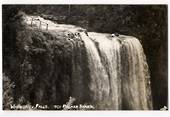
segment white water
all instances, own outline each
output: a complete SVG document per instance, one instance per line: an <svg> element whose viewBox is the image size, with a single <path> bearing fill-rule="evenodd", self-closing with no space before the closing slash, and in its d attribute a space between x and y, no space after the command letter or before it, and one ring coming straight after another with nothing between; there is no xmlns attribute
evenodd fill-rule
<svg viewBox="0 0 170 117"><path fill-rule="evenodd" d="M98 48L98 55L99 53L101 64L105 67L103 67L106 71L108 77L107 77L109 81L109 99L110 105L112 109L135 109L139 110L143 109L147 110L148 109L152 109L152 105L151 94L149 74L148 68L145 55L144 54L142 46L139 41L135 38L133 37L120 35L118 39L118 37L113 37L115 38L110 37L109 34L94 33L89 33L90 38L86 37L82 37L85 43L85 45L92 46L93 46L93 48ZM93 44L89 44L85 42L87 39L91 39L98 43L97 47ZM98 77L95 79L103 79L103 77ZM85 49L89 50L90 46ZM120 45L120 39L122 43ZM105 84L105 81L101 83ZM99 65L97 62L95 64ZM93 57L90 55L93 59L94 55L93 56ZM95 54L97 55L96 51ZM93 54L92 51L91 54Z"/></svg>
<svg viewBox="0 0 170 117"><path fill-rule="evenodd" d="M101 62L101 59L98 53L98 51L93 42L85 33L80 33L83 40L85 44L85 47L88 48L87 51L88 56L88 60L90 72L90 77L91 75L89 86L92 93L89 95L93 97L93 101L99 106L106 106L107 102L109 98L109 79L105 69Z"/></svg>
<svg viewBox="0 0 170 117"><path fill-rule="evenodd" d="M100 54L100 58L103 60L101 62L105 69L107 73L109 84L109 106L113 109L120 109L121 107L121 80L119 74L120 76L120 45L116 38L112 39L107 37L109 35L107 34L93 33L89 33L89 37L92 37L92 40L96 40L94 41L98 43L98 50ZM103 77L99 78L102 79L102 78Z"/></svg>
<svg viewBox="0 0 170 117"><path fill-rule="evenodd" d="M74 33L78 31L79 30L83 30L81 29L83 28L72 25L58 24L53 22L49 20L45 20L45 19L39 16L26 16L25 15L24 20L28 25L31 25L31 20L33 24L33 26L39 28L40 24L40 22L41 20L41 30L46 30L46 24L48 24L48 30L51 31L57 31L55 32L60 31L65 31L65 30L70 32L74 32ZM39 19L40 21L36 20L34 19ZM32 17L34 20L32 21Z"/></svg>
<svg viewBox="0 0 170 117"><path fill-rule="evenodd" d="M141 110L146 109L152 109L152 104L150 84L150 79L147 62L146 63L146 58L144 54L142 46L137 39L133 37L120 35L119 37L111 37L111 34L105 34L90 32L88 33L89 37L83 32L80 33L82 39L84 43L87 54L88 64L89 71L90 79L87 87L90 90L88 94L91 100L91 103L95 105L99 109L111 109L115 110L126 109L137 109ZM67 25L54 23L47 20L40 18L43 22L47 22L49 25L49 31L55 30L56 32L59 30L66 30L70 32L74 33L81 28L71 25ZM28 20L31 17L27 17ZM76 96L82 98L82 96ZM29 23L27 19L28 25Z"/></svg>
<svg viewBox="0 0 170 117"><path fill-rule="evenodd" d="M135 38L131 37L127 37L127 39L125 39L125 41L122 46L121 59L122 57L122 84L123 100L126 107L126 108L135 109L150 109L152 108L151 99L151 95L150 86L147 86L150 84L149 77L148 67L146 61L145 55L144 55L142 46L139 41Z"/></svg>

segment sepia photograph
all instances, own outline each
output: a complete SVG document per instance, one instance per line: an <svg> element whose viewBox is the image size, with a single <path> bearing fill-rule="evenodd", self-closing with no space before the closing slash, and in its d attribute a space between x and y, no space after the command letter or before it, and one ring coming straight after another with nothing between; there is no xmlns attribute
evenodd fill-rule
<svg viewBox="0 0 170 117"><path fill-rule="evenodd" d="M168 5L122 5L107 4L109 5L91 4L84 5L80 4L62 4L64 5L52 4L3 4L2 7L2 80L2 110L22 110L26 111L31 110L40 111L38 110L57 111L74 111L115 110L152 110L167 111L169 107L168 104Z"/></svg>

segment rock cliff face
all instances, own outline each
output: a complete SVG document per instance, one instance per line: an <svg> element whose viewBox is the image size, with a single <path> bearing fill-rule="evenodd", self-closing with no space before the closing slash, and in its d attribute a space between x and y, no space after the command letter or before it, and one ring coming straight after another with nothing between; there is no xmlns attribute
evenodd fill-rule
<svg viewBox="0 0 170 117"><path fill-rule="evenodd" d="M23 104L31 103L33 105L37 104L50 106L51 105L62 105L69 101L70 96L76 97L76 103L84 103L84 100L89 100L88 91L87 93L88 88L84 89L84 85L88 86L87 85L88 81L88 71L87 65L88 63L84 43L80 37L71 37L67 34L73 35L68 31L64 30L56 31L58 32L52 30L48 31L39 29L35 26L35 27L28 26L25 21L15 21L14 25L10 24L10 29L4 34L9 33L8 44L11 43L8 48L5 44L8 43L4 39L4 53L3 60L4 58L3 67L3 72L9 77L10 77L15 84L15 88L13 89L14 99L14 104L20 104L19 98L23 97ZM49 108L53 110L53 107ZM9 54L8 56L5 54Z"/></svg>
<svg viewBox="0 0 170 117"><path fill-rule="evenodd" d="M50 109L54 109L52 105L62 105L67 103L70 97L76 98L74 104L91 104L97 109L152 109L152 103L150 85L150 77L146 60L142 46L138 40L134 37L121 35L117 37L111 37L111 34L106 34L90 32L88 34L84 29L72 25L56 24L40 17L38 17L38 21L33 21L31 17L35 19L35 16L23 16L21 21L16 21L14 26L8 26L11 27L8 38L12 40L10 48L4 45L4 53L5 53L3 65L5 74L7 74L15 84L15 87L13 91L14 95L14 104L21 104L19 98L23 98L22 104L28 104L34 105L38 104L43 105L48 105ZM48 31L43 24L43 22L48 23ZM6 55L6 51L10 51L8 49L12 51L10 56ZM11 50L15 48L15 51Z"/></svg>

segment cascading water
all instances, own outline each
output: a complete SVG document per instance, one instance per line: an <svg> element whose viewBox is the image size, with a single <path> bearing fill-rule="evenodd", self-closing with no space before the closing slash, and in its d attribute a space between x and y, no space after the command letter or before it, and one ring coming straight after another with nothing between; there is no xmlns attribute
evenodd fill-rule
<svg viewBox="0 0 170 117"><path fill-rule="evenodd" d="M125 38L125 39L122 44L121 53L121 61L122 71L121 75L122 83L122 104L124 109L152 109L151 93L149 77L148 68L146 61L146 58L144 54L142 46L139 41L136 38L123 36L119 38Z"/></svg>
<svg viewBox="0 0 170 117"><path fill-rule="evenodd" d="M107 109L120 109L121 103L121 94L120 89L121 85L121 81L119 77L120 66L120 57L119 53L120 45L118 41L114 40L108 39L105 35L97 33L89 33L89 35L90 36L85 38L87 38L94 40L90 42L92 42L96 44L91 44L96 50L96 56L98 53L99 58L100 58L98 62L100 62L101 63L92 62L95 63L97 65L101 64L103 70L105 74L105 78L106 78L107 84L106 83L102 81L103 77L104 76L96 76L95 79L99 79L100 80L102 85L106 85L107 87L107 93L103 92L103 98L107 101L104 103L108 105L104 108ZM84 38L85 45L88 44L89 47L90 45L90 44L86 43L86 40L89 40ZM96 74L101 73L103 73L98 70L96 70ZM94 58L94 55L91 53L92 55L90 56ZM90 47L85 48L88 50ZM91 39L89 37L93 37ZM90 62L89 64L91 64ZM103 80L105 81L105 79ZM93 75L93 72L92 73Z"/></svg>
<svg viewBox="0 0 170 117"><path fill-rule="evenodd" d="M146 62L146 58L143 52L143 49L139 41L135 38L121 35L118 37L112 37L107 34L93 33L89 33L88 36L84 34L80 34L85 44L87 51L89 67L90 68L91 80L89 84L92 92L93 98L101 109L140 109L152 109L152 106L149 76L147 63Z"/></svg>
<svg viewBox="0 0 170 117"><path fill-rule="evenodd" d="M55 35L55 34L64 31L61 35L62 37L64 33L64 39L58 39L55 43L57 48L54 49L55 55L54 64L56 64L55 69L50 70L51 75L51 79L46 75L46 82L52 81L56 81L52 83L46 83L53 86L52 92L48 93L48 90L44 91L46 88L44 84L43 87L39 87L44 95L52 93L51 104L55 103L60 104L66 103L69 96L75 98L74 104L92 104L96 109L109 110L122 110L120 109L129 110L148 110L152 109L152 104L150 84L150 77L145 55L141 44L138 39L129 36L125 36L121 35L112 37L111 34L106 34L90 32L87 33L83 32L81 28L76 26L53 23L48 22L49 24L48 31ZM34 96L35 103L42 103L43 102L50 103L38 94ZM74 34L75 32L79 32L79 37L75 39ZM36 101L37 98L41 101ZM28 25L30 23L27 19ZM42 21L46 23L46 20ZM71 40L70 37L74 37ZM37 87L35 84L35 86L33 89Z"/></svg>
<svg viewBox="0 0 170 117"><path fill-rule="evenodd" d="M103 106L108 103L107 102L109 98L109 82L107 73L102 64L101 59L99 55L98 51L94 43L85 33L81 33L82 40L84 41L86 49L87 49L88 63L89 66L88 67L90 71L89 72L91 73L89 73L91 77L90 76L90 81L88 85L90 85L87 87L90 87L90 92L89 92L90 97L93 97L91 101L95 103L100 109L101 104Z"/></svg>

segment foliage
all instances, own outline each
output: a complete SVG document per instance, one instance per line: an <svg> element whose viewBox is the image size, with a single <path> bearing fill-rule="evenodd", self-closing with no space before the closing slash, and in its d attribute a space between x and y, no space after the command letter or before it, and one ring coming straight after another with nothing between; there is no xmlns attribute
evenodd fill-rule
<svg viewBox="0 0 170 117"><path fill-rule="evenodd" d="M13 103L13 89L15 86L13 82L11 82L11 81L4 73L3 76L3 109L9 110L8 109L10 110L10 107Z"/></svg>

